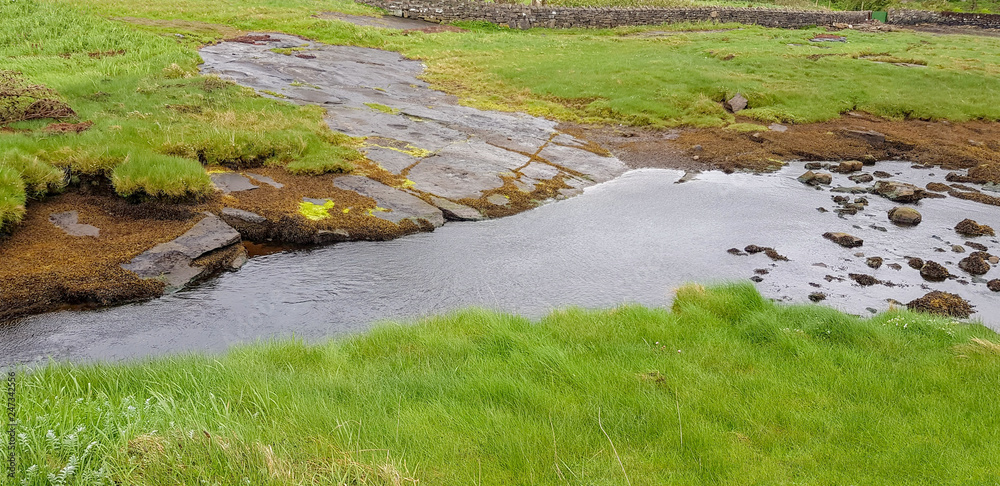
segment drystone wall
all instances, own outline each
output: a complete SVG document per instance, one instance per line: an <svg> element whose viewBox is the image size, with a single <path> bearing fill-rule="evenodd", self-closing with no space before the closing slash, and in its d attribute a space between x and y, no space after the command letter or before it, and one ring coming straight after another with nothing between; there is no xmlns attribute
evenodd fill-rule
<svg viewBox="0 0 1000 486"><path fill-rule="evenodd" d="M992 14L961 13L955 12L937 12L899 9L888 10L888 24L906 25L929 24L955 26L969 26L994 29L1000 28L1000 15Z"/></svg>
<svg viewBox="0 0 1000 486"><path fill-rule="evenodd" d="M796 28L813 25L829 25L834 23L857 24L870 20L870 11L809 11L748 8L700 7L680 8L577 8L514 4L490 3L472 0L357 0L360 2L387 10L396 16L421 19L433 22L468 21L484 21L513 28L527 29L532 27L565 28L577 27L600 28L700 21L733 22L773 27Z"/></svg>

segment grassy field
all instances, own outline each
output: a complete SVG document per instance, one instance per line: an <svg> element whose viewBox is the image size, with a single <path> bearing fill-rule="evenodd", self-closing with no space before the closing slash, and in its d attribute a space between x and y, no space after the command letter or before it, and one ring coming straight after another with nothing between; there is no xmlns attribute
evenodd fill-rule
<svg viewBox="0 0 1000 486"><path fill-rule="evenodd" d="M282 165L294 172L311 174L349 170L357 155L348 140L326 129L320 108L288 106L197 72L197 46L251 31L283 31L326 42L394 49L427 62L427 79L476 107L523 111L560 120L654 126L728 126L736 122L719 101L740 92L750 100L750 109L741 113L763 124L773 121L803 123L832 119L847 111L858 110L889 118L1000 120L1000 108L989 95L999 90L1000 39L845 31L846 43L815 43L808 41L823 29L784 30L734 25L696 24L604 30L536 30L524 32L466 22L468 32L402 35L313 16L327 10L372 14L372 9L352 2L307 0L140 3L112 0L34 1L0 3L0 70L17 89L39 84L76 113L63 121L94 123L82 134L44 132L51 119L2 123L20 131L0 134L6 149L0 155L0 224L16 222L24 213L26 200L41 197L84 179L108 180L122 196L198 197L212 190L201 165Z"/></svg>
<svg viewBox="0 0 1000 486"><path fill-rule="evenodd" d="M22 376L18 474L24 484L414 484L888 484L996 484L1000 462L1000 405L995 399L1000 380L1000 337L985 328L907 312L892 311L863 321L819 306L778 306L764 299L748 284L709 289L684 287L670 310L629 306L603 311L564 310L537 321L473 309L411 325L385 325L362 335L315 346L291 341L239 347L222 356L173 357L129 365L50 365Z"/></svg>

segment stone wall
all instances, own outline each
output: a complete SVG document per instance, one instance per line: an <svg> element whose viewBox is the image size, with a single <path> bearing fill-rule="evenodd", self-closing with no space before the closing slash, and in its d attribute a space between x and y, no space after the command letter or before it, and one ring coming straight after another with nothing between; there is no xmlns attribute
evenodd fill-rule
<svg viewBox="0 0 1000 486"><path fill-rule="evenodd" d="M815 25L829 25L834 23L857 24L867 21L870 17L870 11L807 11L749 8L699 7L681 8L581 8L532 6L517 4L488 3L474 0L356 0L362 3L385 9L397 16L421 19L434 22L446 22L462 20L481 21L523 29L535 27L560 28L580 27L600 28L700 21L733 22L773 27L794 28Z"/></svg>
<svg viewBox="0 0 1000 486"><path fill-rule="evenodd" d="M900 25L930 24L956 26L973 26L983 28L1000 28L1000 15L992 14L959 13L955 12L936 12L912 10L894 9L888 11L888 23Z"/></svg>

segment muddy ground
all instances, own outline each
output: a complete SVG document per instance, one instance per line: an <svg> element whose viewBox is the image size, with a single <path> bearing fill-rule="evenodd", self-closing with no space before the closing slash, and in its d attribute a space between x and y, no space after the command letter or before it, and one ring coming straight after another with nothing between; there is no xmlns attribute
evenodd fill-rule
<svg viewBox="0 0 1000 486"><path fill-rule="evenodd" d="M950 170L967 169L984 162L1000 162L1000 124L980 121L960 123L916 120L896 121L885 120L862 113L849 113L837 119L825 122L801 125L784 125L775 130L755 132L738 132L721 129L654 130L620 126L590 126L563 124L558 128L601 144L632 168L661 168L741 170L761 171L774 169L784 160L818 161L859 160L865 162L883 160L903 160ZM744 118L738 122L755 122Z"/></svg>

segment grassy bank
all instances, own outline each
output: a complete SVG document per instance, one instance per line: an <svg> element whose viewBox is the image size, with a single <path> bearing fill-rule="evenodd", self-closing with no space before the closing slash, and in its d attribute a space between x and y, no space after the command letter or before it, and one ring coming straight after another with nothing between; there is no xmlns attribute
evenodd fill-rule
<svg viewBox="0 0 1000 486"><path fill-rule="evenodd" d="M818 306L781 307L761 298L749 284L709 289L688 286L679 292L672 311L631 306L603 311L562 310L537 321L483 311L466 311L412 325L387 325L362 335L317 346L288 342L244 346L221 356L164 358L133 365L48 366L22 377L19 476L30 484L112 484L413 484L748 484L995 484L1000 455L1000 407L994 399L1000 380L1000 338L988 329L906 312L890 312L864 321Z"/></svg>
<svg viewBox="0 0 1000 486"><path fill-rule="evenodd" d="M20 220L26 199L44 197L81 181L112 184L119 195L188 198L205 196L213 191L203 165L245 167L294 164L290 170L305 173L350 170L349 161L357 156L346 137L332 133L322 120L322 109L297 107L259 97L256 93L212 77L197 75L197 43L182 37L158 35L68 7L27 1L0 3L0 124L3 149L0 153L0 226ZM38 101L66 107L58 117L39 116ZM229 36L239 32L229 28Z"/></svg>

